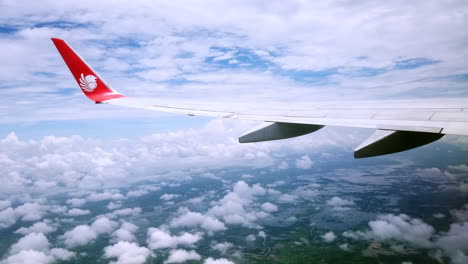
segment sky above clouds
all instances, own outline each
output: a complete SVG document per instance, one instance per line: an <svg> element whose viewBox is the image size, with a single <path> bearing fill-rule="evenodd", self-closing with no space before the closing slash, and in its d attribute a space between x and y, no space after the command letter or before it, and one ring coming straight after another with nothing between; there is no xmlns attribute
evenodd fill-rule
<svg viewBox="0 0 468 264"><path fill-rule="evenodd" d="M83 97L50 40L52 36L65 39L117 90L129 96L151 96L210 101L216 100L251 103L280 101L285 102L326 100L449 97L467 96L468 68L466 1L450 1L443 3L436 1L319 1L242 1L230 2L208 1L132 1L131 5L124 1L39 1L23 2L3 0L1 4L0 41L3 62L0 66L1 94L2 99L1 114L2 131L9 132L5 127L22 124L25 135L32 123L39 130L46 130L50 127L65 129L62 122L72 120L82 123L74 129L84 131L83 127L96 125L88 120L98 118L107 120L116 118L149 122L160 119L168 123L175 122L166 115L135 110L93 106ZM75 126L70 121L66 127Z"/></svg>
<svg viewBox="0 0 468 264"><path fill-rule="evenodd" d="M402 256L415 251L426 261L461 264L468 260L468 199L468 140L463 137L445 137L436 143L403 153L373 159L353 160L351 151L370 134L371 130L327 127L307 136L281 141L239 145L236 138L260 124L256 122L192 117L94 104L83 95L52 43L50 37L63 38L118 91L128 96L179 98L193 102L290 104L322 101L456 97L468 97L468 2L463 0L437 1L293 1L226 1L204 0L198 1L140 0L130 1L24 1L0 0L0 256L0 264L26 263L33 258L36 263L72 263L76 261L115 263L144 263L148 260L169 263L233 264L275 253L278 258L300 248L309 252L325 249L328 255L353 254L357 256Z"/></svg>

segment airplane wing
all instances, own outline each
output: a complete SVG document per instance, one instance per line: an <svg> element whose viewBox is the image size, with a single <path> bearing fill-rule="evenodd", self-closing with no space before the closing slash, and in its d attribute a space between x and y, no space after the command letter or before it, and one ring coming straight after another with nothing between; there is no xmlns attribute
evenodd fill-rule
<svg viewBox="0 0 468 264"><path fill-rule="evenodd" d="M63 39L51 38L84 94L90 99L99 104L110 104L128 107L196 116L205 116L223 118L262 121L264 125L256 130L239 137L239 143L257 142L290 138L314 132L326 126L336 126L370 128L376 129L375 133L354 150L355 158L371 157L393 153L411 149L436 141L446 134L457 135L468 135L468 98L454 99L396 101L379 101L335 103L311 103L301 107L287 106L280 108L276 107L244 106L240 107L211 104L196 104L175 100L167 101L132 98L127 97L117 92L72 49Z"/></svg>

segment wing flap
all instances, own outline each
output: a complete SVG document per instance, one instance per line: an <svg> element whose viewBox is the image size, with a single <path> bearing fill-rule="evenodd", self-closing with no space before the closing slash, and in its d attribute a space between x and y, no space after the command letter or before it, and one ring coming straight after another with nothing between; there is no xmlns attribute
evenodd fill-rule
<svg viewBox="0 0 468 264"><path fill-rule="evenodd" d="M417 132L404 131L382 130L378 130L359 146L354 150L354 158L362 158L371 157L395 153L419 147L428 144L437 140L444 136L444 134Z"/></svg>
<svg viewBox="0 0 468 264"><path fill-rule="evenodd" d="M247 143L269 141L274 140L285 139L300 136L314 132L324 127L325 126L317 125L296 124L290 123L273 123L268 125L251 132L239 137L239 143Z"/></svg>

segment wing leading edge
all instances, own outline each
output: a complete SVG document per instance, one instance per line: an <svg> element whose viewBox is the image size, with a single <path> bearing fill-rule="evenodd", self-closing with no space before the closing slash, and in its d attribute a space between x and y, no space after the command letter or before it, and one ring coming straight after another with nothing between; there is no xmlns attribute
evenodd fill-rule
<svg viewBox="0 0 468 264"><path fill-rule="evenodd" d="M468 99L452 99L409 101L388 101L344 103L326 103L310 104L306 107L290 108L264 107L254 107L244 108L210 104L196 105L187 102L177 101L163 101L132 98L128 98L114 90L64 41L60 39L53 38L52 40L84 94L90 99L98 103L105 103L122 106L136 108L195 116L206 116L211 117L261 121L267 124L258 129L239 137L239 143L257 142L290 138L311 133L325 126L338 126L368 128L376 129L376 133L360 145L354 152L355 158L373 157L402 151L414 148L436 141L446 134L459 135L468 135Z"/></svg>

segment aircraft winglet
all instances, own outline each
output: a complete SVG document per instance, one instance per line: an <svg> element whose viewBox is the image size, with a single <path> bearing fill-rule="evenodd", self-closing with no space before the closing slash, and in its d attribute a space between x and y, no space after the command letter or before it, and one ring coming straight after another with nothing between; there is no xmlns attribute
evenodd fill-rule
<svg viewBox="0 0 468 264"><path fill-rule="evenodd" d="M62 39L52 38L54 44L80 87L85 95L90 99L98 103L113 99L120 98L125 96L113 90L95 70L90 66Z"/></svg>

